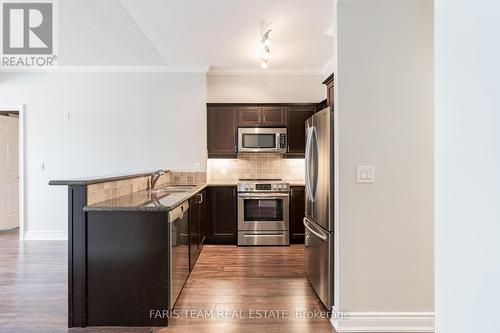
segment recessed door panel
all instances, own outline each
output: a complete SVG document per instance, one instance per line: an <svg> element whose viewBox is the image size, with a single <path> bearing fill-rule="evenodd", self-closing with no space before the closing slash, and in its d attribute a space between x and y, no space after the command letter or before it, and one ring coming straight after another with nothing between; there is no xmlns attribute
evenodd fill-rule
<svg viewBox="0 0 500 333"><path fill-rule="evenodd" d="M14 117L6 116L0 116L0 230L14 227L19 225L19 166L18 129L19 119Z"/></svg>

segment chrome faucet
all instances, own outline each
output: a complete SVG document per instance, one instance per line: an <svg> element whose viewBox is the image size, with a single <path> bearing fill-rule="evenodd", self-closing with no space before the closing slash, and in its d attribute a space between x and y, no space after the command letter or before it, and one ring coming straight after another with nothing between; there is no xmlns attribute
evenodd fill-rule
<svg viewBox="0 0 500 333"><path fill-rule="evenodd" d="M150 175L149 186L149 190L153 190L155 185L159 178L161 176L166 174L166 171L162 169L159 169Z"/></svg>

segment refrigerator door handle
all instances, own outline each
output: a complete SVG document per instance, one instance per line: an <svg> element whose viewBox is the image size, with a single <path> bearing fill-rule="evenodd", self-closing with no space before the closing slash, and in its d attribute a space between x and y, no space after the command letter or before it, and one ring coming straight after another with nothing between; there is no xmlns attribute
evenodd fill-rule
<svg viewBox="0 0 500 333"><path fill-rule="evenodd" d="M306 180L305 178L306 192L310 202L314 201L313 198L311 189L310 168L310 150L311 146L313 129L315 127L310 127L308 133L306 141L306 150L305 154L306 160L305 159L306 171Z"/></svg>
<svg viewBox="0 0 500 333"><path fill-rule="evenodd" d="M326 242L328 241L328 237L323 235L322 235L316 231L312 229L309 225L309 220L306 216L305 218L304 216L303 223L306 229L319 238L323 241Z"/></svg>

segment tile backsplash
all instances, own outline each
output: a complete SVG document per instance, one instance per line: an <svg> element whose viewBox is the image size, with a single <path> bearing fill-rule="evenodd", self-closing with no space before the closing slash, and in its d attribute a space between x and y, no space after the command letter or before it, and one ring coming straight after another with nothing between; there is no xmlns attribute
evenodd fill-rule
<svg viewBox="0 0 500 333"><path fill-rule="evenodd" d="M93 204L112 199L118 197L147 189L150 176L138 176L124 179L93 184L87 186L87 204ZM191 172L168 170L167 173L159 178L156 184L157 187L168 184L201 184L206 182L207 176L205 172Z"/></svg>
<svg viewBox="0 0 500 333"><path fill-rule="evenodd" d="M235 181L241 178L278 178L290 181L303 181L305 174L305 164L304 159L285 159L279 154L261 154L254 153L250 154L239 154L237 159L208 159L207 168L207 177L208 181Z"/></svg>

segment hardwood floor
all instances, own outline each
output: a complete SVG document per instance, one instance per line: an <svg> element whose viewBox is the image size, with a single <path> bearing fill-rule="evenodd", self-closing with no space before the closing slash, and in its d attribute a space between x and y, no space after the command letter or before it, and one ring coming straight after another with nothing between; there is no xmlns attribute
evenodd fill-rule
<svg viewBox="0 0 500 333"><path fill-rule="evenodd" d="M288 247L265 247L205 246L176 304L176 314L180 317L171 319L169 328L105 328L101 327L67 329L67 242L27 242L23 245L19 245L16 232L0 233L0 332L52 332L149 332L159 333L210 332L316 332L335 332L327 318L318 318L327 311L316 297L306 278L303 259L303 246L295 245ZM316 318L303 318L301 314L314 315L316 310Z"/></svg>
<svg viewBox="0 0 500 333"><path fill-rule="evenodd" d="M0 233L0 332L4 333L11 332L31 332L48 333L67 332L67 243L63 241L45 242L39 242L35 241L22 243L18 241L18 229Z"/></svg>

